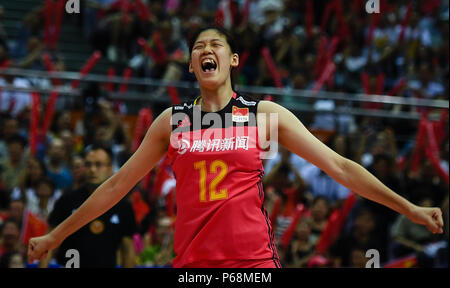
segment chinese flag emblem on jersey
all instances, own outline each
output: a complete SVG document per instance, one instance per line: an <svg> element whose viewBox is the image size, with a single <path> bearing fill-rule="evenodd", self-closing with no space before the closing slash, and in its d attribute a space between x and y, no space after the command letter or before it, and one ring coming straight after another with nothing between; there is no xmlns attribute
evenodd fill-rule
<svg viewBox="0 0 450 288"><path fill-rule="evenodd" d="M248 122L249 120L249 109L247 108L239 108L235 106L233 106L232 109L232 121L235 122Z"/></svg>

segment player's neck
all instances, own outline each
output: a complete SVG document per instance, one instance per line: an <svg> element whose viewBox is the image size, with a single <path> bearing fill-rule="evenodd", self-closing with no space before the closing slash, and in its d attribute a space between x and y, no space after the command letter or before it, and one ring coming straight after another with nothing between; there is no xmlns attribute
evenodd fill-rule
<svg viewBox="0 0 450 288"><path fill-rule="evenodd" d="M224 85L217 89L211 90L205 88L201 88L201 97L198 104L202 105L200 110L210 112L215 112L220 110L224 108L229 102L234 93L230 85Z"/></svg>

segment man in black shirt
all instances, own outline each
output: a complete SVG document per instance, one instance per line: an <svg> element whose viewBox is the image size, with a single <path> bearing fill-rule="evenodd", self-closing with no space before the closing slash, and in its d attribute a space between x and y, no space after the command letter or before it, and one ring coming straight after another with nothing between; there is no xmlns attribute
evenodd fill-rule
<svg viewBox="0 0 450 288"><path fill-rule="evenodd" d="M104 267L111 268L117 266L117 253L120 248L121 255L121 265L124 267L134 267L134 249L132 237L137 230L134 214L131 204L125 199L118 203L108 211L66 239L57 250L55 258L60 265L65 266L74 254L65 254L71 249L76 249L79 254L79 267ZM112 158L112 154L110 150L99 145L90 147L85 155L85 160L87 184L76 190L65 193L58 201L48 219L49 225L53 228L70 216L91 194L100 185L113 174Z"/></svg>

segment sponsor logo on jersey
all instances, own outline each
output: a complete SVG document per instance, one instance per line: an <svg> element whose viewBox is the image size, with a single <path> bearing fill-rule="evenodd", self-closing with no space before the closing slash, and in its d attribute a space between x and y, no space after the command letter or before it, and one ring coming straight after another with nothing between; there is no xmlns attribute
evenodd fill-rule
<svg viewBox="0 0 450 288"><path fill-rule="evenodd" d="M238 100L242 103L248 106L255 106L256 104L256 102L254 101L248 101L244 100L242 96L241 96L238 98L236 99Z"/></svg>
<svg viewBox="0 0 450 288"><path fill-rule="evenodd" d="M241 149L248 150L249 148L249 136L238 136L236 137L218 139L198 140L194 140L192 145L189 151L192 152L213 152L228 151Z"/></svg>
<svg viewBox="0 0 450 288"><path fill-rule="evenodd" d="M190 147L190 142L188 140L184 139L183 139L178 142L179 147L178 150L179 155L180 154L184 154Z"/></svg>
<svg viewBox="0 0 450 288"><path fill-rule="evenodd" d="M235 122L248 122L249 120L249 108L239 108L235 106L233 106L232 109L232 121Z"/></svg>

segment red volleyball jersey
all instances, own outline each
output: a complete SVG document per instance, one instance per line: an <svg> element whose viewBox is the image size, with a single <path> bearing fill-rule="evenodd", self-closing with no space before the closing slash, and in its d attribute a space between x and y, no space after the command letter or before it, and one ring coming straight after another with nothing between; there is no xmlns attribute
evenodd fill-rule
<svg viewBox="0 0 450 288"><path fill-rule="evenodd" d="M280 266L269 218L263 204L264 194L261 180L264 174L257 134L256 116L258 101L249 97L235 94L222 110L212 113L200 111L200 106L195 102L174 106L172 110L172 130L171 143L168 154L176 180L177 219L175 225L174 248L176 256L173 262L173 267L251 267L271 260L274 268Z"/></svg>

